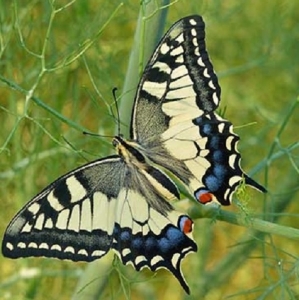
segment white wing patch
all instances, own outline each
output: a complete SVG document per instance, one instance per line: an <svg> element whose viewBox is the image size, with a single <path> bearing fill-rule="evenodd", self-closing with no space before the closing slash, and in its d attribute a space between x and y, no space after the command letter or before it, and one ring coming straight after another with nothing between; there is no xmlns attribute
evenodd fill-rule
<svg viewBox="0 0 299 300"><path fill-rule="evenodd" d="M27 221L21 231L23 233L27 232L31 232L32 226L33 225L30 225Z"/></svg>
<svg viewBox="0 0 299 300"><path fill-rule="evenodd" d="M182 65L179 66L173 70L172 71L170 75L170 78L173 80L178 80L176 79L181 78L185 81L187 76L189 79L189 74L187 69L186 66ZM190 81L189 80L188 78L186 82Z"/></svg>
<svg viewBox="0 0 299 300"><path fill-rule="evenodd" d="M180 87L181 85L181 88L177 88L169 91L166 96L167 101L168 100L177 99L188 99L189 102L195 102L196 96L196 94L193 89L189 86L181 82ZM182 102L178 102L179 105ZM185 100L181 100L179 101L183 101ZM190 105L191 104L187 105L190 106Z"/></svg>
<svg viewBox="0 0 299 300"><path fill-rule="evenodd" d="M39 214L36 220L34 228L38 230L42 230L44 226L45 217L44 213L40 213L42 214Z"/></svg>
<svg viewBox="0 0 299 300"><path fill-rule="evenodd" d="M164 96L166 89L167 86L165 82L161 83L147 81L144 83L143 90L145 91L149 94L158 98L162 98Z"/></svg>
<svg viewBox="0 0 299 300"><path fill-rule="evenodd" d="M180 115L184 112L184 115L189 115L189 119L196 118L198 115L198 108L195 103L195 93L190 102L190 98L188 99L183 99L178 103L177 101L173 102L167 102L162 105L162 111L168 116L172 117L176 117Z"/></svg>
<svg viewBox="0 0 299 300"><path fill-rule="evenodd" d="M35 202L31 204L28 208L29 211L33 214L37 214L37 212L38 212L40 208L40 204L39 204Z"/></svg>
<svg viewBox="0 0 299 300"><path fill-rule="evenodd" d="M94 201L93 205L92 224L93 229L102 229L106 231L110 236L113 232L114 223L110 221L115 219L115 208L117 203L117 199L113 198L108 199L106 195L100 192L96 192L93 196L93 201ZM106 217L103 217L103 212L106 212Z"/></svg>
<svg viewBox="0 0 299 300"><path fill-rule="evenodd" d="M60 204L59 200L58 198L54 196L54 190L52 190L47 197L47 199L52 208L57 211L60 211L64 209L64 206Z"/></svg>
<svg viewBox="0 0 299 300"><path fill-rule="evenodd" d="M92 220L91 202L90 198L86 198L82 203L81 205L80 230L85 230L90 232L93 230L92 225Z"/></svg>
<svg viewBox="0 0 299 300"><path fill-rule="evenodd" d="M140 194L134 191L123 188L120 192L118 199L123 199L117 206L116 211L116 215L115 219L117 223L121 225L121 227L127 227L131 228L134 222L138 224L144 223L145 224L149 218L149 209L147 201L143 201L143 200Z"/></svg>
<svg viewBox="0 0 299 300"><path fill-rule="evenodd" d="M180 78L173 81L172 80L169 86L170 89L177 89L182 87L191 86L193 85L193 83L188 75L186 75L182 77L178 77Z"/></svg>
<svg viewBox="0 0 299 300"><path fill-rule="evenodd" d="M70 210L69 209L66 209L62 210L59 214L57 219L56 226L58 229L65 230L68 228L68 223L70 212Z"/></svg>
<svg viewBox="0 0 299 300"><path fill-rule="evenodd" d="M160 72L163 72L169 74L171 73L171 68L168 66L169 65L163 62L158 62L160 61L156 62L153 66L153 68L157 68Z"/></svg>
<svg viewBox="0 0 299 300"><path fill-rule="evenodd" d="M68 229L70 230L78 233L80 229L80 208L79 204L75 204L77 205L74 205L70 214L70 217L68 221Z"/></svg>
<svg viewBox="0 0 299 300"><path fill-rule="evenodd" d="M53 227L53 223L52 219L48 218L45 223L45 226L44 227L48 229L52 229Z"/></svg>
<svg viewBox="0 0 299 300"><path fill-rule="evenodd" d="M70 176L70 177L66 179L66 184L71 195L71 202L74 203L80 201L86 197L86 192L87 192L83 185L80 182L75 176Z"/></svg>

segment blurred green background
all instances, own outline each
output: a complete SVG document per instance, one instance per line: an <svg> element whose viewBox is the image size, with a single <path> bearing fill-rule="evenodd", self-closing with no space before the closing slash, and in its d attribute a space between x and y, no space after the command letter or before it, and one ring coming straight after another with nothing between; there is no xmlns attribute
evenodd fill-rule
<svg viewBox="0 0 299 300"><path fill-rule="evenodd" d="M183 262L183 270L191 289L191 296L187 296L169 271L161 270L155 274L149 271L135 272L131 266L123 267L111 254L92 265L41 258L10 260L0 256L0 299L219 299L299 299L298 265L299 243L299 218L298 184L299 180L298 148L299 134L297 99L299 92L299 2L295 0L287 1L232 0L218 1L177 0L170 3L167 12L165 30L178 19L190 14L201 14L206 22L206 40L209 54L219 78L222 89L221 111L225 109L225 117L234 124L236 133L240 135L239 149L242 154L242 167L269 190L266 196L248 188L245 197L247 201L212 213L195 204L189 212L195 216L195 238L199 247L198 253L189 255ZM28 1L10 1L0 0L0 180L0 232L1 238L7 225L16 212L42 188L59 176L89 161L113 152L109 139L82 135L82 130L108 135L115 134L115 119L110 112L114 109L112 89L117 86L119 98L133 91L125 89L124 84L138 16L147 13L147 5L156 8L149 20L162 12L162 1L115 1ZM147 53L153 52L152 43L140 35L140 48L146 54L137 59L145 65ZM137 82L142 68L138 67L128 80ZM267 220L262 227L254 218ZM120 111L130 110L129 101ZM271 224L282 225L274 228Z"/></svg>

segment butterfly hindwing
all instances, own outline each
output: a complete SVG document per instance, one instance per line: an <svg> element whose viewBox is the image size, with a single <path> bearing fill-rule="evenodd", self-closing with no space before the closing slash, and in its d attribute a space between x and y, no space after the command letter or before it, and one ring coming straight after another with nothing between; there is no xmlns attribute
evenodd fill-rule
<svg viewBox="0 0 299 300"><path fill-rule="evenodd" d="M172 272L179 281L183 288L189 293L189 288L181 271L181 261L188 253L197 251L197 247L192 238L192 230L193 222L188 216L177 212L171 208L162 212L154 209L149 204L146 198L140 193L131 189L125 189L121 198L126 200L121 201L122 207L118 206L118 214L114 231L113 248L124 264L131 264L138 271L145 267L147 267L154 271L160 268L165 268ZM146 182L148 181L143 182L144 178L139 181L145 189L147 187L151 195L151 199L155 199L155 201L163 203L165 200L155 193Z"/></svg>
<svg viewBox="0 0 299 300"><path fill-rule="evenodd" d="M200 178L199 170L201 165L205 170L201 180L202 187L199 187L200 183L193 180L189 185L193 184L194 196L199 202L204 203L212 201L214 197L223 205L228 205L231 203L233 194L242 181L264 192L264 188L244 173L240 166L241 156L237 149L237 145L240 137L233 132L233 125L228 121L222 118L215 113L207 113L193 120L193 123L197 126L198 134L204 142L201 153L194 161L193 168L190 164L190 169L193 169L193 174Z"/></svg>

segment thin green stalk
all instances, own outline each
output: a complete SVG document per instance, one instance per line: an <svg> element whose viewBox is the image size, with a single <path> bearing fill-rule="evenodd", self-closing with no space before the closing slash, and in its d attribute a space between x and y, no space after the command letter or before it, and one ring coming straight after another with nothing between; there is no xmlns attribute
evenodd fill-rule
<svg viewBox="0 0 299 300"><path fill-rule="evenodd" d="M50 106L44 103L42 100L35 96L31 96L31 100L36 103L36 104L50 113L56 118L63 122L67 124L68 126L80 131L88 131L86 128L82 126L61 114ZM0 80L12 89L13 89L25 95L27 94L27 91L25 90L14 82L11 81L5 78L1 75L0 76Z"/></svg>
<svg viewBox="0 0 299 300"><path fill-rule="evenodd" d="M189 211L189 215L194 219L201 218L205 218L216 219L220 221L224 221L232 224L241 226L265 233L278 235L293 239L299 239L299 229L281 225L277 224L257 218L249 216L244 217L243 213L238 213L230 212L220 208L216 207L202 207L199 209L198 205L194 205Z"/></svg>

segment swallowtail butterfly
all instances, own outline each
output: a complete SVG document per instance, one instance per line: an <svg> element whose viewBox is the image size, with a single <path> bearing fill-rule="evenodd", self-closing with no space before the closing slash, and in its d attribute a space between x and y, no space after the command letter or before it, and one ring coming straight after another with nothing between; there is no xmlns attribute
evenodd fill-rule
<svg viewBox="0 0 299 300"><path fill-rule="evenodd" d="M240 155L236 148L239 137L232 132L232 124L218 116L214 111L220 102L220 87L207 53L205 43L204 22L200 16L193 15L177 21L162 38L147 65L138 86L132 113L130 139L126 140L118 135L112 140L117 154L91 162L57 179L25 205L9 224L3 239L2 250L4 256L12 258L35 256L43 256L76 261L91 261L101 258L112 248L124 264L131 264L137 270L147 267L154 271L160 268L167 268L176 278L188 294L189 288L181 271L181 262L188 253L197 251L197 246L192 237L193 221L186 215L175 210L169 202L180 198L180 194L175 184L163 170L167 170L184 183L187 188L197 201L204 203L215 201L224 205L230 204L233 194L241 180L264 192L264 188L247 176L240 167Z"/></svg>

